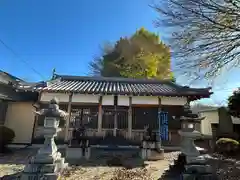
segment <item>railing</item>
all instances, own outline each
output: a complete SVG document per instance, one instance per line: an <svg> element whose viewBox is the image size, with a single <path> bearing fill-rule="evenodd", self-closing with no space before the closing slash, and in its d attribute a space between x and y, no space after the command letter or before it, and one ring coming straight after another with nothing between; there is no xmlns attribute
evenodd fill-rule
<svg viewBox="0 0 240 180"><path fill-rule="evenodd" d="M131 138L128 137L128 129L118 129L117 132L117 134L122 136L127 139L135 141L141 141L143 138L144 134L144 130L142 129L133 129L131 132ZM102 129L102 131L101 132L97 132L97 129L87 129L86 132L87 136L94 137L103 137L107 136L108 133L113 133L113 129ZM177 131L171 131L170 129L169 134L169 140L163 143L167 145L176 145L180 143L180 136L179 136ZM34 136L35 138L40 137L42 136L43 128L42 126L35 128ZM62 128L61 132L59 132L58 136L55 138L60 139L64 139L65 129L66 128ZM68 135L68 140L70 140L72 135L73 128L69 128ZM152 131L154 132L158 132L157 129L156 131Z"/></svg>
<svg viewBox="0 0 240 180"><path fill-rule="evenodd" d="M143 138L145 130L144 132L143 128L141 131L141 129L137 130L132 130L131 133L131 137L129 138L128 134L128 130L126 129L117 129L117 134L127 139L135 141L141 141ZM102 131L100 132L97 131L97 129L87 129L86 131L86 135L92 137L104 137L108 135L109 134L113 134L113 129L102 129ZM68 139L71 139L73 128L69 128L68 137ZM159 132L156 130L154 131L152 132Z"/></svg>

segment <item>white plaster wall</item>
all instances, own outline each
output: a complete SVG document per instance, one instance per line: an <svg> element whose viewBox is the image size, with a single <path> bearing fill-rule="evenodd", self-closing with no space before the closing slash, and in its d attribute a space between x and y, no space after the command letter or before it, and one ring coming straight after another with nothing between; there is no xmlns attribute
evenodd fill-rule
<svg viewBox="0 0 240 180"><path fill-rule="evenodd" d="M72 101L72 102L77 103L75 102L88 103L99 103L99 96L97 95L81 94L73 94Z"/></svg>
<svg viewBox="0 0 240 180"><path fill-rule="evenodd" d="M103 96L102 99L102 105L114 105L114 96L110 95L105 95L107 96Z"/></svg>
<svg viewBox="0 0 240 180"><path fill-rule="evenodd" d="M200 115L205 117L206 118L202 120L201 123L201 133L205 135L212 135L212 129L211 124L218 124L219 122L219 118L218 111L216 110L211 111L201 112Z"/></svg>
<svg viewBox="0 0 240 180"><path fill-rule="evenodd" d="M48 102L54 97L58 98L60 102L63 102L68 103L69 101L69 94L65 93L54 93L42 92L40 96L40 101L43 102ZM74 103L98 103L99 101L99 95L79 94L73 94L72 101ZM156 96L133 96L132 99L132 104L143 104L158 105L158 97ZM187 98L185 97L161 97L161 103L164 105L183 105L187 103ZM110 95L106 95L104 96L103 97L102 104L105 105L114 105L114 96ZM121 106L129 106L129 96L118 96L118 105Z"/></svg>
<svg viewBox="0 0 240 180"><path fill-rule="evenodd" d="M129 106L129 102L130 104L129 100L129 96L118 96L118 105L121 106Z"/></svg>
<svg viewBox="0 0 240 180"><path fill-rule="evenodd" d="M7 109L5 125L6 126L12 129L15 133L15 137L13 143L21 143L26 144L31 143L33 130L34 126L35 115L34 112L35 108L32 106L32 102L25 102L27 103L21 102L9 102L8 105L8 109Z"/></svg>
<svg viewBox="0 0 240 180"><path fill-rule="evenodd" d="M161 97L161 104L164 105L185 105L187 102L187 97Z"/></svg>
<svg viewBox="0 0 240 180"><path fill-rule="evenodd" d="M240 118L232 117L232 120L233 124L240 124Z"/></svg>
<svg viewBox="0 0 240 180"><path fill-rule="evenodd" d="M41 96L40 99L41 102L48 102L55 97L60 101L58 102L69 102L69 94L63 93L54 93L42 92L40 96Z"/></svg>
<svg viewBox="0 0 240 180"><path fill-rule="evenodd" d="M158 97L156 96L133 96L132 99L132 104L145 104L158 105Z"/></svg>
<svg viewBox="0 0 240 180"><path fill-rule="evenodd" d="M219 118L218 111L217 109L215 110L208 111L202 112L200 112L201 116L205 116L205 119L201 121L201 129L203 134L206 135L212 135L212 129L211 124L218 124L219 122ZM232 117L232 120L233 124L240 124L240 118L238 118Z"/></svg>

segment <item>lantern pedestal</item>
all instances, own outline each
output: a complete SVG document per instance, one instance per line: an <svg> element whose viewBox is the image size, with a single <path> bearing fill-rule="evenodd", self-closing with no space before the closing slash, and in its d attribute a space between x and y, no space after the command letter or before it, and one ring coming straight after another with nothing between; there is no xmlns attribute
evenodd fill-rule
<svg viewBox="0 0 240 180"><path fill-rule="evenodd" d="M35 157L33 157L25 167L21 177L21 180L23 180L31 178L35 178L37 179L41 177L48 179L54 180L58 178L59 174L61 174L63 170L67 167L67 163L65 163L65 159L61 157L61 153L57 151L57 147L54 141L54 138L55 134L53 135L48 134L48 135L43 136L45 137L45 141L43 147L39 149ZM51 128L47 128L47 132L49 133ZM56 131L56 129L52 129L52 132Z"/></svg>
<svg viewBox="0 0 240 180"><path fill-rule="evenodd" d="M194 142L194 140L200 137L201 137L201 136L200 132L196 131L190 132L185 132L180 130L179 133L182 138L181 147L181 152L186 155L186 161L187 163L191 163L192 159L194 159L200 155L200 153L197 148Z"/></svg>

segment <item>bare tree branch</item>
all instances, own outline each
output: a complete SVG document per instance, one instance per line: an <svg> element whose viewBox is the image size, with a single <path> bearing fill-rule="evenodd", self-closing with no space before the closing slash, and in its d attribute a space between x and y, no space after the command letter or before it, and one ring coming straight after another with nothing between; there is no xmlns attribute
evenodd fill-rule
<svg viewBox="0 0 240 180"><path fill-rule="evenodd" d="M169 43L173 52L171 53L176 59L176 63L177 69L180 69L183 73L194 74L195 78L197 72L205 77L210 78L215 77L220 72L222 68L229 66L234 67L239 65L240 47L240 0L169 0L161 1L159 0L150 6L155 9L159 14L159 16L155 22L156 27L162 28L164 27L169 29L172 33L171 39L169 39Z"/></svg>

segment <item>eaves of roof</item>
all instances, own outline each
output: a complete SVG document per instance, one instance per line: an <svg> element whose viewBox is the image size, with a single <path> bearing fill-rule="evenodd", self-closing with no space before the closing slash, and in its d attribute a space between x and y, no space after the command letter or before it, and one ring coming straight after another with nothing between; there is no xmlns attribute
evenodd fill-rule
<svg viewBox="0 0 240 180"><path fill-rule="evenodd" d="M192 88L184 86L179 85L170 81L165 80L145 79L133 79L125 78L95 77L81 76L77 76L55 75L56 78L51 81L49 81L46 87L42 88L42 91L55 92L71 92L75 93L96 94L133 95L142 95L165 96L196 96L196 99L203 97L209 97L212 93L209 88Z"/></svg>

